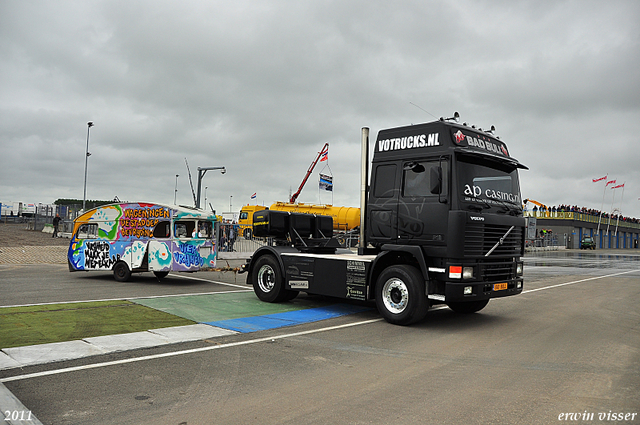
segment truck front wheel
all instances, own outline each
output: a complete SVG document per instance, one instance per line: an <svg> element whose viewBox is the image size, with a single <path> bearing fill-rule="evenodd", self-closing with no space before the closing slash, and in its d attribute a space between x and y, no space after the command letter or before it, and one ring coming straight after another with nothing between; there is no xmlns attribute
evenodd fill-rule
<svg viewBox="0 0 640 425"><path fill-rule="evenodd" d="M429 304L425 291L424 280L419 270L413 266L405 265L398 265L389 267L382 272L378 278L376 286L376 305L379 312L389 323L401 325L407 325L418 321L424 318L427 312Z"/></svg>
<svg viewBox="0 0 640 425"><path fill-rule="evenodd" d="M452 302L447 304L451 310L457 313L468 314L477 312L481 310L489 303L489 299L484 300L467 302Z"/></svg>
<svg viewBox="0 0 640 425"><path fill-rule="evenodd" d="M260 300L267 302L279 302L293 298L290 293L291 291L286 291L283 276L280 266L275 258L271 255L266 255L258 258L253 269L252 276L254 292Z"/></svg>

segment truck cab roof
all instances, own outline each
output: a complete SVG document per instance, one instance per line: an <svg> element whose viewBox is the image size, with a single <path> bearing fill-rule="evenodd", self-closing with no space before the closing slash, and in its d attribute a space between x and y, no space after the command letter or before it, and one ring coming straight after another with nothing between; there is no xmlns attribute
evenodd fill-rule
<svg viewBox="0 0 640 425"><path fill-rule="evenodd" d="M444 120L439 120L432 122L380 130L375 143L373 162L396 160L408 160L428 156L449 154L453 151L485 156L494 160L508 163L517 168L529 169L510 155L506 145L491 133L461 124Z"/></svg>

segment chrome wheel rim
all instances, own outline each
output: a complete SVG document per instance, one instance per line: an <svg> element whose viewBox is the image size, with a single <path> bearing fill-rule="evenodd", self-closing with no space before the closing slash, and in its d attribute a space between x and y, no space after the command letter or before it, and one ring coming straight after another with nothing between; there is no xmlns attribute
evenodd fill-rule
<svg viewBox="0 0 640 425"><path fill-rule="evenodd" d="M271 266L267 265L264 265L259 269L257 278L260 290L266 293L270 292L274 288L275 284L275 273Z"/></svg>
<svg viewBox="0 0 640 425"><path fill-rule="evenodd" d="M391 278L385 282L382 291L382 300L386 309L393 314L401 314L407 307L409 299L409 292L407 287L403 281L397 278Z"/></svg>

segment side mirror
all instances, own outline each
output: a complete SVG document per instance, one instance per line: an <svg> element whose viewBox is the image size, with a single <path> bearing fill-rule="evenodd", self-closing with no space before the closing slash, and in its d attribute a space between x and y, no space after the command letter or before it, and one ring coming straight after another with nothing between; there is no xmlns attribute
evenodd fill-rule
<svg viewBox="0 0 640 425"><path fill-rule="evenodd" d="M430 192L433 194L440 194L442 190L442 169L439 165L438 167L432 167L430 170Z"/></svg>

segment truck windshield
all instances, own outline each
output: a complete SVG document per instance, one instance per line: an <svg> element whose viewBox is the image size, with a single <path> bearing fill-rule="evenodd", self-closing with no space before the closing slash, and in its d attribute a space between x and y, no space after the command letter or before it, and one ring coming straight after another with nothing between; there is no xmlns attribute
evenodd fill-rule
<svg viewBox="0 0 640 425"><path fill-rule="evenodd" d="M459 154L457 171L458 177L460 198L462 202L471 203L487 208L495 206L505 206L521 208L521 201L517 169L509 164L487 159L482 156L474 156Z"/></svg>

